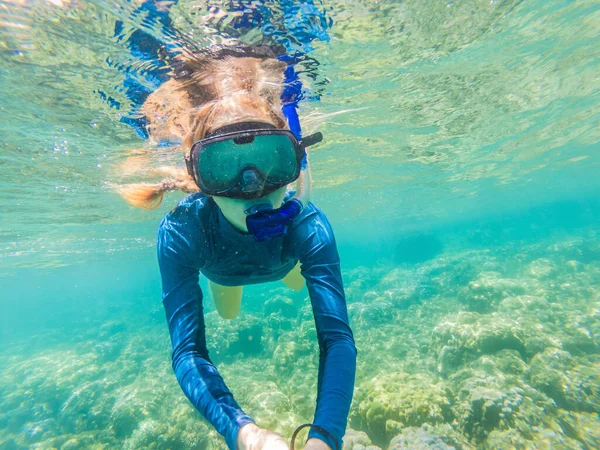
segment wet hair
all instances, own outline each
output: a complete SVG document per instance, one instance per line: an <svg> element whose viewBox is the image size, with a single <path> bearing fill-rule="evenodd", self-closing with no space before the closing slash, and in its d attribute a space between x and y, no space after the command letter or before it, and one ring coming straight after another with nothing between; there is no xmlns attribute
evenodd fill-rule
<svg viewBox="0 0 600 450"><path fill-rule="evenodd" d="M216 50L195 52L183 52L171 62L171 78L150 95L141 108L141 113L145 116L150 142L157 143L168 141L181 142L180 148L183 153L189 152L194 142L203 138L213 130L232 123L247 121L257 121L270 123L278 128L286 128L286 122L282 112L280 100L286 64L276 59L273 51L265 47L231 48L224 47ZM199 191L193 179L183 170L168 167L160 169L169 176L156 184L142 183L125 185L118 188L121 195L133 206L145 209L153 209L159 206L166 192L178 190L188 193Z"/></svg>

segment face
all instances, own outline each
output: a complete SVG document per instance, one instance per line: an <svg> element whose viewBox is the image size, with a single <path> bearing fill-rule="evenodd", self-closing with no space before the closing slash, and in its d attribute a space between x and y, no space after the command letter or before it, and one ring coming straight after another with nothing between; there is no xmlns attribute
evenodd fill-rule
<svg viewBox="0 0 600 450"><path fill-rule="evenodd" d="M246 221L246 217L254 212L253 209L259 209L262 207L270 209L277 209L282 205L286 190L286 185L265 196L257 199L247 200L241 200L224 197L213 196L214 201L218 205L226 219L235 227L242 231L247 232Z"/></svg>

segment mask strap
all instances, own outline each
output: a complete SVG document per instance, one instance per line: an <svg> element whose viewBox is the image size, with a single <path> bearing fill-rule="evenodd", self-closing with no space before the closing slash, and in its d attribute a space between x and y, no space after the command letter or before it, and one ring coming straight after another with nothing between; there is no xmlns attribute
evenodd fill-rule
<svg viewBox="0 0 600 450"><path fill-rule="evenodd" d="M299 142L302 138L301 127L297 111L298 103L302 98L302 84L298 77L293 65L296 60L288 55L285 54L278 57L279 60L289 64L284 72L284 83L281 97L282 111L288 123L290 129Z"/></svg>

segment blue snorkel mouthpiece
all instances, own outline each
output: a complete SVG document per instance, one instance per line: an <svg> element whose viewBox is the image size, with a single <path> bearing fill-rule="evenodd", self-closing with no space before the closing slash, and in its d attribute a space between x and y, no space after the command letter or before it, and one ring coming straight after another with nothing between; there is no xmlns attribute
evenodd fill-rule
<svg viewBox="0 0 600 450"><path fill-rule="evenodd" d="M279 209L265 209L259 210L246 217L246 225L248 230L255 238L259 242L265 241L277 237L284 236L287 232L287 227L290 223L302 211L303 206L300 200L293 199L283 204Z"/></svg>

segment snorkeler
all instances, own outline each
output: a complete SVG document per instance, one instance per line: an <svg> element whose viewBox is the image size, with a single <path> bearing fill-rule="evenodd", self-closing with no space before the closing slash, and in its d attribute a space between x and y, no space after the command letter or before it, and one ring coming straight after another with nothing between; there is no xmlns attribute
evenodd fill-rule
<svg viewBox="0 0 600 450"><path fill-rule="evenodd" d="M173 368L183 391L193 404L224 438L231 450L286 450L288 446L281 436L258 426L239 406L210 359L206 344L203 310L203 293L199 285L199 273L207 277L217 311L223 318L232 319L239 313L244 285L281 280L290 287L299 291L306 282L312 305L320 352L317 399L314 421L305 449L310 450L340 450L353 393L356 362L356 349L348 319L338 254L333 232L324 213L310 203L311 183L306 147L321 140L319 134L300 139L296 110L282 112L282 98L287 64L277 60L270 49L253 47L246 50L226 48L210 53L182 53L173 63L172 77L149 95L142 108L150 139L157 142L178 140L185 154L187 172L168 168L160 169L170 177L157 184L128 185L120 193L133 205L145 208L157 207L166 192L179 189L191 194L164 218L158 231L158 256L162 280L162 296L173 347Z"/></svg>

